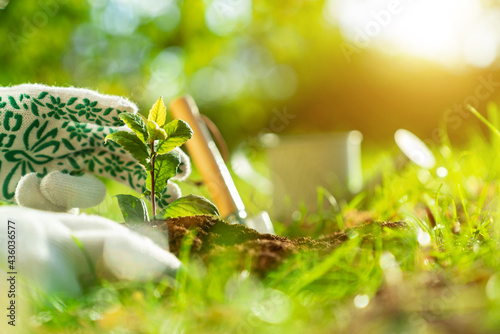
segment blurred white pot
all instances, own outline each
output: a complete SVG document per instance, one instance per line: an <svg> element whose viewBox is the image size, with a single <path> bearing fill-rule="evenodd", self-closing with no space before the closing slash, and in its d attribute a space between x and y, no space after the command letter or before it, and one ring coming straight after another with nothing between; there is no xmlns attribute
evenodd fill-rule
<svg viewBox="0 0 500 334"><path fill-rule="evenodd" d="M361 162L361 144L363 136L358 130L348 132L306 135L280 136L278 142L268 149L268 155L274 188L273 195L273 217L286 220L294 210L298 210L303 203L309 211L315 211L317 207L317 193L318 187L322 187L331 192L337 199L349 197L362 189L363 184Z"/></svg>

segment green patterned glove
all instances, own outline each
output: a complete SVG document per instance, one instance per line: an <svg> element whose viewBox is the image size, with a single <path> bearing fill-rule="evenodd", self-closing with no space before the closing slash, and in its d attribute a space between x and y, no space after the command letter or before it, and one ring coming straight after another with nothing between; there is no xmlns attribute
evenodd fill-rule
<svg viewBox="0 0 500 334"><path fill-rule="evenodd" d="M97 179L89 175L83 177L74 175L90 173L118 181L141 193L143 192L146 178L146 171L137 161L117 144L111 141L104 143L104 139L108 134L120 130L128 130L118 116L121 112L137 113L137 106L125 98L100 94L94 91L84 89L51 87L37 84L26 84L17 86L0 88L0 178L2 185L0 199L12 201L15 195L19 204L27 206L55 211L65 211L72 207L86 207L98 204L104 197L105 189ZM180 191L176 185L170 183L165 190L165 197L161 203L164 205L180 196ZM184 179L190 171L190 161L185 154L181 153L182 162L177 179ZM50 202L53 206L47 208Z"/></svg>

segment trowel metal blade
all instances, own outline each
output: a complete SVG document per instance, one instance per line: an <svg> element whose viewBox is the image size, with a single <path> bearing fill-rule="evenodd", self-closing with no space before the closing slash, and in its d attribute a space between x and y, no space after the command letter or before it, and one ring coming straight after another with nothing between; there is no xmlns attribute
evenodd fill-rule
<svg viewBox="0 0 500 334"><path fill-rule="evenodd" d="M271 220L268 213L265 210L257 215L249 218L246 218L244 221L245 225L250 228L254 229L260 233L265 234L270 234L274 235L276 234Z"/></svg>

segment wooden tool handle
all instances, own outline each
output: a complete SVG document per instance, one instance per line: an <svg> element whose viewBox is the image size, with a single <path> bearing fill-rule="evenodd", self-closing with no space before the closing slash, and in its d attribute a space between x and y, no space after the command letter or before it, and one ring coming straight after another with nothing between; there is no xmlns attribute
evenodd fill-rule
<svg viewBox="0 0 500 334"><path fill-rule="evenodd" d="M223 159L200 116L199 111L194 101L190 96L174 99L170 104L169 108L174 118L182 119L189 124L193 131L193 136L186 144L192 160L199 171L215 203L219 209L221 216L225 218L233 214L240 212L244 212L245 208Z"/></svg>

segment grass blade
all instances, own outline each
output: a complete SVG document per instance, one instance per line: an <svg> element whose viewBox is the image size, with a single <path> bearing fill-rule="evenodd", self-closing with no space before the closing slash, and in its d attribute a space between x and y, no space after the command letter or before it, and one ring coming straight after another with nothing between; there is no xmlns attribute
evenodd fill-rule
<svg viewBox="0 0 500 334"><path fill-rule="evenodd" d="M500 138L500 131L490 122L483 116L473 107L470 105L467 106L470 112L474 115L484 124L498 137Z"/></svg>

